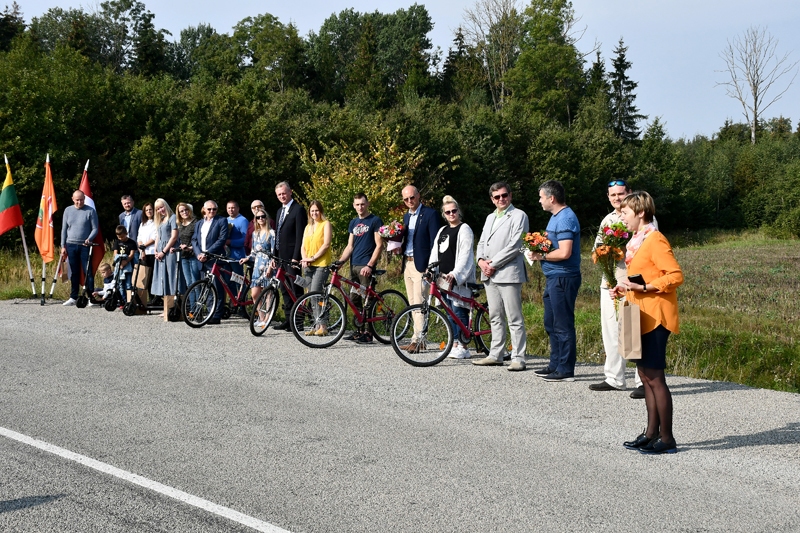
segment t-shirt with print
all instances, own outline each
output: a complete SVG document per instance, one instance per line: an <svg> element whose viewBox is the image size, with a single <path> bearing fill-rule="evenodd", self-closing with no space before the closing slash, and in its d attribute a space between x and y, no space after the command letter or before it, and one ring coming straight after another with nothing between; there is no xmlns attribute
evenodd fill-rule
<svg viewBox="0 0 800 533"><path fill-rule="evenodd" d="M127 237L125 240L115 239L114 243L113 248L115 255L122 255L129 257L130 251L137 251L137 243L131 238ZM127 265L123 269L128 272L132 271L133 261L129 261Z"/></svg>
<svg viewBox="0 0 800 533"><path fill-rule="evenodd" d="M374 234L377 233L382 225L382 220L373 213L363 219L356 217L349 223L348 232L353 235L353 251L351 257L351 265L363 266L368 264L376 247L375 238Z"/></svg>
<svg viewBox="0 0 800 533"><path fill-rule="evenodd" d="M546 277L573 277L580 276L580 225L577 217L571 208L566 207L551 217L546 229L549 238L552 242L554 249L558 249L558 240L573 240L571 257L567 260L550 262L546 260L541 262L542 270Z"/></svg>

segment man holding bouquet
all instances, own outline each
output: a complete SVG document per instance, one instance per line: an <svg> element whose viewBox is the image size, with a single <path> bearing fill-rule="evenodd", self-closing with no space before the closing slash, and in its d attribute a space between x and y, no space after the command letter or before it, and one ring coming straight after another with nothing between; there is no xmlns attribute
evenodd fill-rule
<svg viewBox="0 0 800 533"><path fill-rule="evenodd" d="M577 355L574 313L576 298L581 283L580 262L580 224L574 212L566 205L564 187L559 181L550 180L543 183L539 188L539 201L544 211L551 213L551 217L546 229L548 237L552 242L553 250L547 253L526 252L526 256L529 261L540 261L546 281L543 297L544 309L544 327L549 336L551 353L548 367L535 371L537 375L551 382L574 381L574 371Z"/></svg>
<svg viewBox="0 0 800 533"><path fill-rule="evenodd" d="M428 264L434 242L438 231L441 225L439 216L435 209L422 205L419 190L410 184L402 189L402 199L408 210L403 219L402 244L394 253L403 253L403 273L409 305L421 304L424 300L422 278ZM419 334L423 326L421 313L416 313L414 317L414 329L411 343L400 348L407 351L416 351Z"/></svg>

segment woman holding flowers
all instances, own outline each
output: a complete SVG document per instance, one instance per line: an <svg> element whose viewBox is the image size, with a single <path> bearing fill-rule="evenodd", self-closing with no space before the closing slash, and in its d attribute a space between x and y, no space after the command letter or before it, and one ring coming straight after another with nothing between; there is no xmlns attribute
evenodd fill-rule
<svg viewBox="0 0 800 533"><path fill-rule="evenodd" d="M462 215L459 205L452 196L447 195L443 198L442 215L448 224L439 229L435 239L429 262L439 262L440 271L447 282L452 283L452 292L464 297L471 297L471 291L466 284L475 282L475 267L473 247L474 241L474 234L470 227L462 222ZM450 319L455 339L451 352L447 357L461 359L470 358L470 351L458 341L460 328L451 317ZM457 299L446 297L448 304L461 322L467 326L469 319L469 306Z"/></svg>
<svg viewBox="0 0 800 533"><path fill-rule="evenodd" d="M628 276L641 275L645 282L641 284L622 279L609 293L612 298L624 296L628 302L639 304L640 310L642 357L637 363L637 370L644 385L647 416L647 426L644 432L633 440L623 443L624 447L651 454L672 453L678 450L672 431L673 406L671 394L665 379L666 357L666 346L670 333L678 333L678 309L676 288L683 283L684 277L667 240L653 225L655 207L652 198L647 192L637 191L625 197L621 205L621 218L633 235L627 245L625 260Z"/></svg>

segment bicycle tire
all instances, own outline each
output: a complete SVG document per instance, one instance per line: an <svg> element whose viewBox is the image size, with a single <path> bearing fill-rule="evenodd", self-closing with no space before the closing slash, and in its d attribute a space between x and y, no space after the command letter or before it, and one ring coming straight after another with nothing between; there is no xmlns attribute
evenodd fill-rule
<svg viewBox="0 0 800 533"><path fill-rule="evenodd" d="M249 321L251 334L259 336L265 333L273 319L278 307L278 291L273 287L266 287L259 297L253 308Z"/></svg>
<svg viewBox="0 0 800 533"><path fill-rule="evenodd" d="M218 296L216 288L210 279L202 279L192 284L187 291L184 300L184 322L191 327L196 328L202 327L210 321L214 314L214 311L218 300Z"/></svg>
<svg viewBox="0 0 800 533"><path fill-rule="evenodd" d="M391 344L392 326L395 316L408 306L408 301L404 295L397 290L389 289L379 293L380 300L373 300L370 304L366 312L366 318L369 319L382 317L382 320L372 322L368 322L368 327L374 338L383 344Z"/></svg>
<svg viewBox="0 0 800 533"><path fill-rule="evenodd" d="M290 327L296 338L303 344L312 348L327 348L339 341L345 333L345 309L342 303L334 296L329 296L322 292L310 292L298 299L293 306L290 312ZM327 335L316 335L306 334L324 325L327 329Z"/></svg>
<svg viewBox="0 0 800 533"><path fill-rule="evenodd" d="M447 317L442 311L427 304L417 304L406 308L397 315L393 323L391 342L396 354L404 361L413 366L423 367L436 365L447 357L453 347L453 335L452 328ZM410 351L402 350L401 346L411 345L413 333L409 334L409 324L413 322L413 316L414 312L421 312L423 316L423 329L419 334L421 338L416 341L417 349Z"/></svg>
<svg viewBox="0 0 800 533"><path fill-rule="evenodd" d="M491 330L491 326L488 314L481 309L477 309L476 315L473 324L473 331ZM481 352L487 355L490 353L491 341L492 336L490 331L490 333L483 335L473 335L475 342L476 349Z"/></svg>

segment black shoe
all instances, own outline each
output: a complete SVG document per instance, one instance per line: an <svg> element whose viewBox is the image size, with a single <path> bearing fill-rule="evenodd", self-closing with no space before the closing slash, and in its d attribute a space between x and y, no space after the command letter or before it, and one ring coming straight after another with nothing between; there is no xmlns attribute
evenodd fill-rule
<svg viewBox="0 0 800 533"><path fill-rule="evenodd" d="M654 442L658 437L651 438L646 436L645 433L642 433L633 440L629 441L623 442L623 446L628 449L633 450L638 450Z"/></svg>
<svg viewBox="0 0 800 533"><path fill-rule="evenodd" d="M611 385L608 382L604 381L603 382L592 384L589 387L590 390L597 391L616 391L621 390Z"/></svg>
<svg viewBox="0 0 800 533"><path fill-rule="evenodd" d="M637 387L631 392L630 397L636 399L645 399L645 394L644 387L645 386L641 385Z"/></svg>
<svg viewBox="0 0 800 533"><path fill-rule="evenodd" d="M360 332L356 331L353 332L353 333L345 337L344 336L344 340L353 341L357 341L361 334Z"/></svg>
<svg viewBox="0 0 800 533"><path fill-rule="evenodd" d="M355 340L356 343L363 344L372 344L373 342L373 335L368 332L364 332L356 339Z"/></svg>
<svg viewBox="0 0 800 533"><path fill-rule="evenodd" d="M574 376L572 375L561 373L556 371L544 376L544 380L550 382L574 382Z"/></svg>
<svg viewBox="0 0 800 533"><path fill-rule="evenodd" d="M290 326L288 321L285 321L273 326L274 331L275 330L281 330L286 331L290 330Z"/></svg>
<svg viewBox="0 0 800 533"><path fill-rule="evenodd" d="M534 371L534 374L538 376L543 378L550 374L554 372L554 369L548 368L550 367L545 367L545 368L537 370Z"/></svg>
<svg viewBox="0 0 800 533"><path fill-rule="evenodd" d="M211 318L208 322L209 325L217 325L221 324L221 319L219 318Z"/></svg>
<svg viewBox="0 0 800 533"><path fill-rule="evenodd" d="M659 438L653 440L646 446L639 448L640 453L647 454L654 454L677 453L677 446L674 440L670 443L666 443Z"/></svg>

